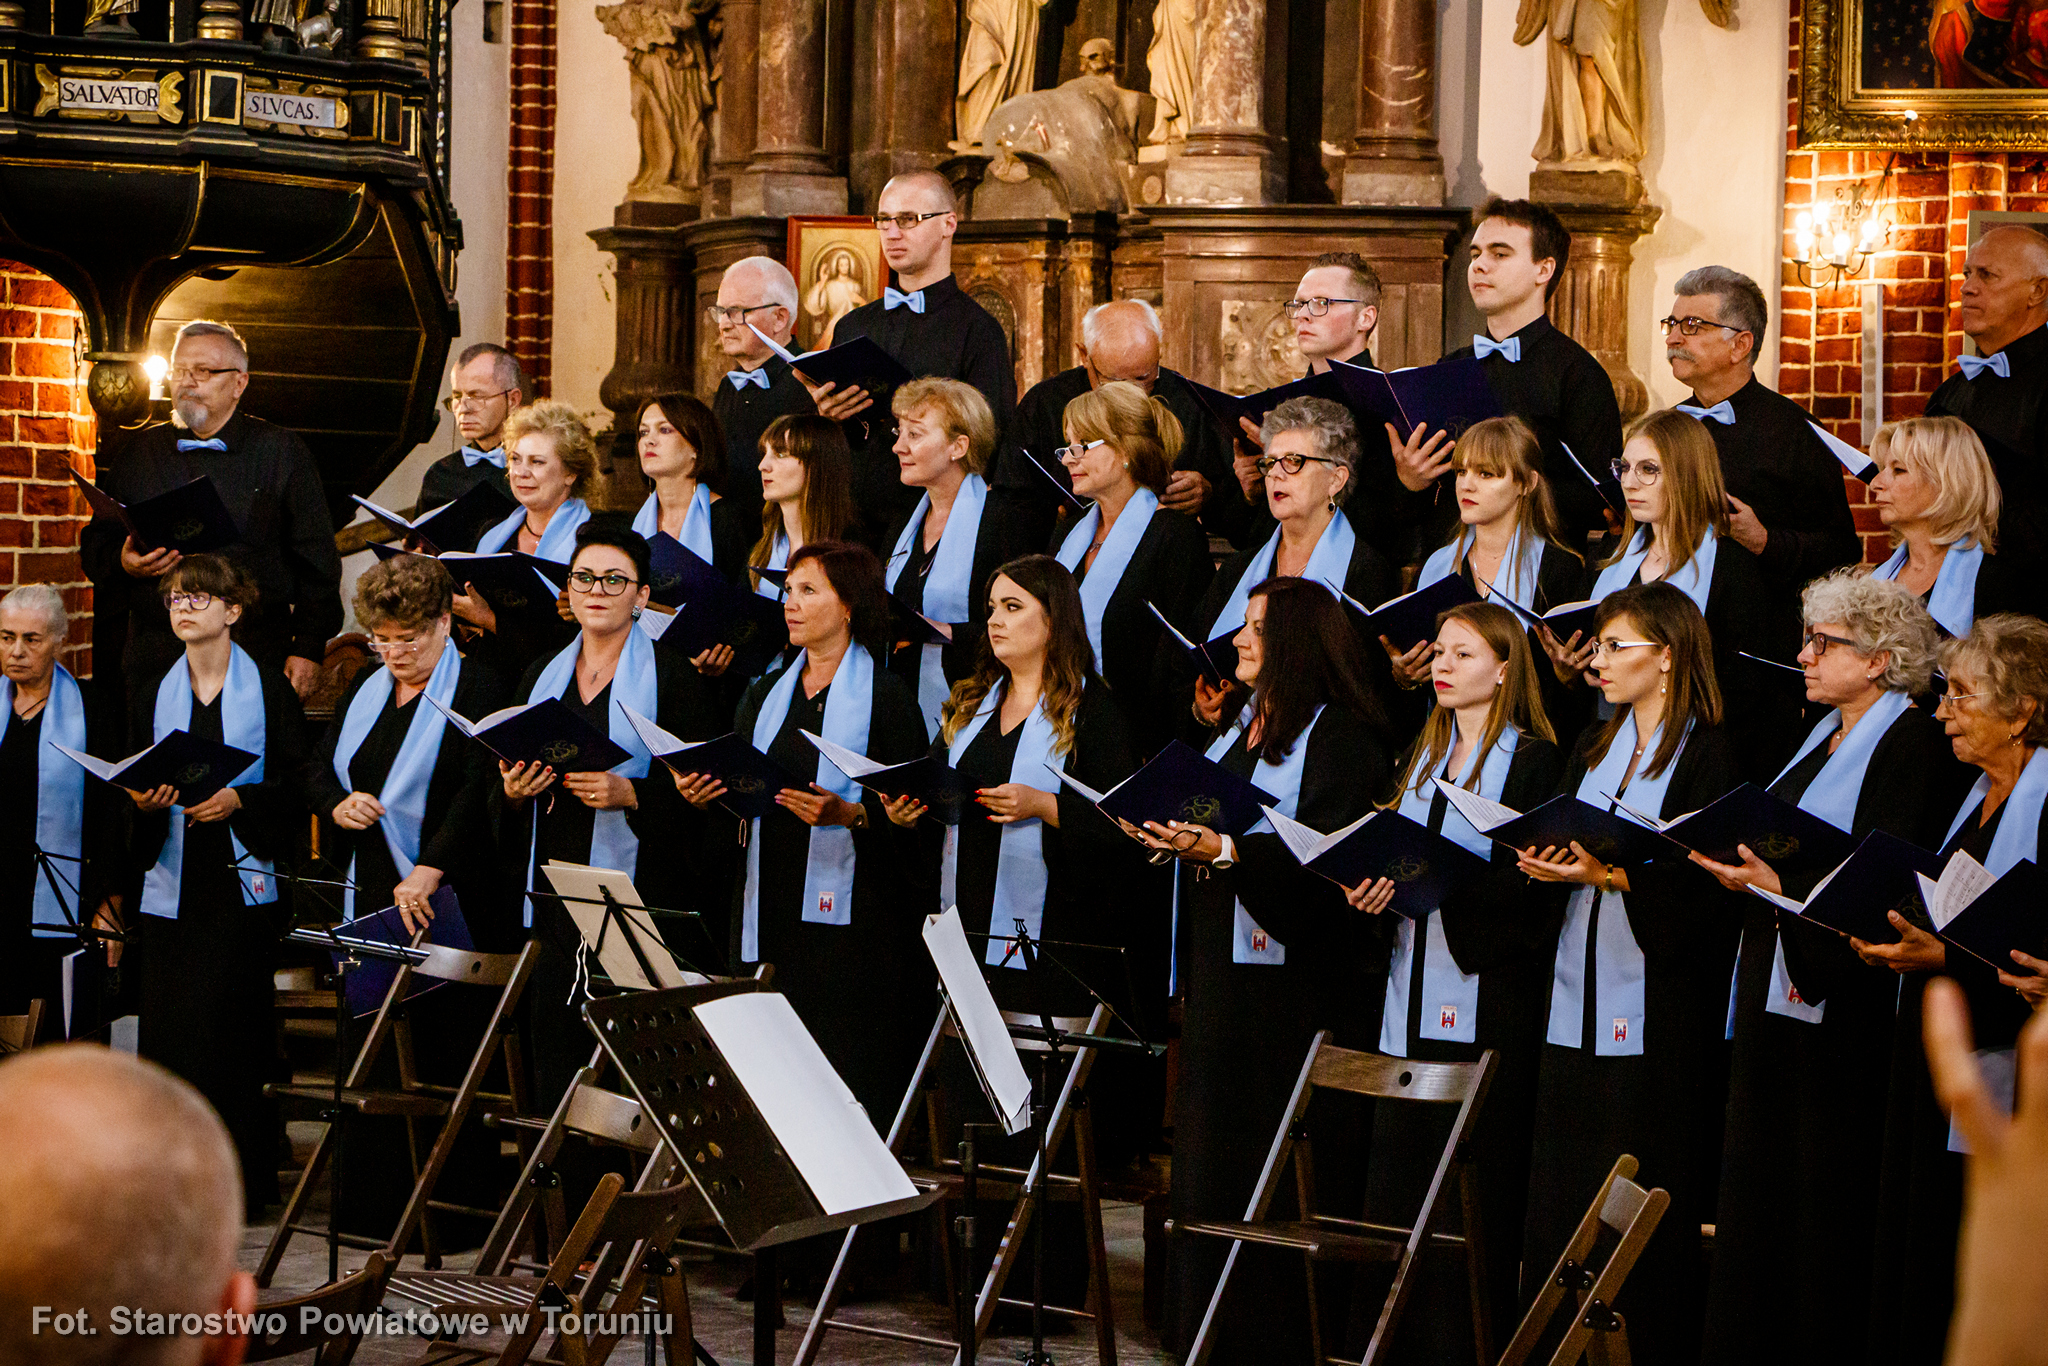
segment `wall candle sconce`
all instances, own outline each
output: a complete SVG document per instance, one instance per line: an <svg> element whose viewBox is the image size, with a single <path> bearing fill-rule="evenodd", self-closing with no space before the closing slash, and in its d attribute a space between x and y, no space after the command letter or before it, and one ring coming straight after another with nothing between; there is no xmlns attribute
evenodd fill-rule
<svg viewBox="0 0 2048 1366"><path fill-rule="evenodd" d="M1873 182L1836 187L1834 197L1798 214L1794 224L1794 249L1791 257L1802 285L1813 287L1837 283L1860 276L1871 260L1888 242L1892 225L1884 211L1886 194L1896 159L1895 151Z"/></svg>

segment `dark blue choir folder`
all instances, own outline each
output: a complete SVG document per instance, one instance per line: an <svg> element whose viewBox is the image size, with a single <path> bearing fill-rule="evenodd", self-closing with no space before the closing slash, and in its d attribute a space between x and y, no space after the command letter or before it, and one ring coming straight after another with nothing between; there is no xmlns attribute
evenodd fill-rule
<svg viewBox="0 0 2048 1366"><path fill-rule="evenodd" d="M1426 588L1393 598L1369 610L1346 594L1343 600L1364 616L1369 639L1384 636L1398 650L1404 652L1421 642L1434 640L1437 633L1437 619L1442 613L1460 605L1482 600L1462 574L1452 573Z"/></svg>
<svg viewBox="0 0 2048 1366"><path fill-rule="evenodd" d="M1883 831L1871 831L1844 862L1812 888L1800 909L1800 920L1836 934L1875 943L1892 943L1898 936L1886 913L1896 910L1914 925L1931 931L1933 926L1917 882L1918 876L1937 877L1944 863L1939 855ZM1769 898L1783 906L1788 899Z"/></svg>
<svg viewBox="0 0 2048 1366"><path fill-rule="evenodd" d="M1436 786L1473 826L1493 840L1518 850L1528 848L1565 847L1575 840L1603 863L1630 865L1687 855L1687 850L1671 838L1624 815L1590 804L1571 793L1555 797L1525 814L1437 778Z"/></svg>
<svg viewBox="0 0 2048 1366"><path fill-rule="evenodd" d="M138 753L118 762L104 761L57 744L55 748L95 776L127 790L146 793L168 783L177 790L177 804L185 808L198 804L228 786L258 760L258 755L216 741L201 739L180 728Z"/></svg>
<svg viewBox="0 0 2048 1366"><path fill-rule="evenodd" d="M1938 930L1939 936L1947 943L2005 972L2023 971L2009 955L2013 949L2038 957L2048 955L2048 878L2034 862L2022 860L1956 912Z"/></svg>
<svg viewBox="0 0 2048 1366"><path fill-rule="evenodd" d="M1541 614L1536 613L1515 602L1505 593L1496 591L1489 584L1487 599L1511 610L1532 630L1539 626L1546 626L1560 643L1569 642L1574 633L1582 633L1581 646L1591 641L1600 604L1599 600L1586 600L1558 605Z"/></svg>
<svg viewBox="0 0 2048 1366"><path fill-rule="evenodd" d="M346 999L349 1012L357 1018L378 1011L401 966L396 960L360 955L346 975ZM474 952L475 949L454 888L444 885L427 899L434 916L422 944ZM343 941L408 947L412 941L396 905L333 927L333 933ZM414 976L405 997L408 1002L446 984L442 979ZM342 954L330 951L330 957L338 964Z"/></svg>
<svg viewBox="0 0 2048 1366"><path fill-rule="evenodd" d="M652 638L690 659L721 643L734 648L733 670L742 678L755 676L788 644L787 629L780 600L735 587L707 561L664 532L650 540L652 601L678 608L674 614L643 614L640 624ZM785 571L758 571L772 575Z"/></svg>
<svg viewBox="0 0 2048 1366"><path fill-rule="evenodd" d="M809 793L811 787L753 746L749 739L735 732L707 741L688 745L628 710L628 715L657 759L678 776L702 775L720 780L728 790L720 802L744 821L759 818L775 808L775 795L787 788Z"/></svg>
<svg viewBox="0 0 2048 1366"><path fill-rule="evenodd" d="M1484 871L1488 862L1403 814L1390 810L1372 812L1338 831L1324 835L1267 807L1264 812L1290 851L1305 868L1348 889L1386 877L1397 883L1389 909L1412 920L1437 909L1460 882Z"/></svg>
<svg viewBox="0 0 2048 1366"><path fill-rule="evenodd" d="M946 645L952 642L939 628L939 624L907 605L902 598L892 594L890 598L891 614L890 638L897 646L916 649L928 644ZM959 624L948 624L956 629Z"/></svg>
<svg viewBox="0 0 2048 1366"><path fill-rule="evenodd" d="M957 824L964 804L971 794L957 771L940 759L930 754L902 764L883 765L807 730L802 733L834 767L859 784L889 798L909 796L924 804L934 818L945 824Z"/></svg>
<svg viewBox="0 0 2048 1366"><path fill-rule="evenodd" d="M554 769L557 774L606 771L630 758L628 752L555 697L498 710L476 721L466 719L427 696L427 700L441 710L459 730L482 744L505 763L538 762Z"/></svg>
<svg viewBox="0 0 2048 1366"><path fill-rule="evenodd" d="M1049 464L1028 449L1021 446L1017 448L1029 463L1042 475L1069 510L1075 513L1084 513L1092 505L1072 492L1070 476L1056 462Z"/></svg>
<svg viewBox="0 0 2048 1366"><path fill-rule="evenodd" d="M1203 644L1197 644L1175 626L1156 605L1148 600L1147 607L1160 622L1172 639L1212 686L1219 689L1226 688L1234 682L1238 656L1233 642L1238 628L1234 628Z"/></svg>
<svg viewBox="0 0 2048 1366"><path fill-rule="evenodd" d="M1625 505L1619 490L1619 483L1610 476L1604 480L1588 468L1585 464L1567 444L1560 440L1558 445L1575 471L1596 490L1607 505L1618 514L1625 513ZM1560 472L1545 470L1546 478L1555 480Z"/></svg>
<svg viewBox="0 0 2048 1366"><path fill-rule="evenodd" d="M73 470L70 476L96 514L120 521L138 551L145 554L165 547L186 554L214 551L238 542L241 535L209 475L202 475L179 487L128 506L121 503Z"/></svg>
<svg viewBox="0 0 2048 1366"><path fill-rule="evenodd" d="M763 582L774 585L778 590L785 589L789 572L788 569L778 569L762 566L749 566L749 573Z"/></svg>
<svg viewBox="0 0 2048 1366"><path fill-rule="evenodd" d="M558 600L566 585L570 566L516 551L483 554L450 551L437 556L461 593L471 584L497 614L527 618L559 618Z"/></svg>
<svg viewBox="0 0 2048 1366"><path fill-rule="evenodd" d="M1736 845L1746 844L1757 857L1777 871L1786 885L1809 885L1848 859L1860 844L1853 835L1747 781L1704 808L1666 824L1666 835L1711 860L1725 864L1740 864Z"/></svg>
<svg viewBox="0 0 2048 1366"><path fill-rule="evenodd" d="M1287 400L1298 397L1318 397L1351 407L1345 386L1333 369L1319 373L1313 373L1291 382L1245 396L1235 396L1191 380L1187 381L1205 410L1224 433L1227 442L1241 441L1245 437L1238 420L1247 418L1256 428L1272 410Z"/></svg>
<svg viewBox="0 0 2048 1366"><path fill-rule="evenodd" d="M510 496L489 483L479 483L451 502L446 503L411 519L362 497L351 495L355 502L388 527L404 535L404 548L438 556L445 550L471 550L484 531L507 518L518 506Z"/></svg>
<svg viewBox="0 0 2048 1366"><path fill-rule="evenodd" d="M1239 836L1263 819L1263 808L1277 799L1177 740L1169 742L1148 764L1106 792L1096 792L1062 771L1054 775L1092 802L1108 817L1142 827L1147 822L1179 821L1203 825L1223 834Z"/></svg>
<svg viewBox="0 0 2048 1366"><path fill-rule="evenodd" d="M1340 378L1347 406L1369 413L1392 425L1406 438L1418 425L1428 430L1445 430L1456 436L1478 421L1502 415L1503 409L1476 357L1459 357L1428 365L1384 371L1340 361L1332 363L1332 372Z"/></svg>
<svg viewBox="0 0 2048 1366"><path fill-rule="evenodd" d="M649 539L650 559L650 600L663 606L679 607L698 594L714 592L730 586L715 567L667 533L661 532Z"/></svg>
<svg viewBox="0 0 2048 1366"><path fill-rule="evenodd" d="M796 355L749 324L754 333L777 354L814 385L834 384L842 388L857 387L873 391L909 383L913 376L902 364L868 336L862 335L827 349Z"/></svg>

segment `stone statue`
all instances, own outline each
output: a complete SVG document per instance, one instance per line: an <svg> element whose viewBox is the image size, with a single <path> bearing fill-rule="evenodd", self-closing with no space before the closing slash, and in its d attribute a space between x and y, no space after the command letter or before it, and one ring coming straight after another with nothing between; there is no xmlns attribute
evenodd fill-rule
<svg viewBox="0 0 2048 1366"><path fill-rule="evenodd" d="M1025 92L999 106L986 120L981 140L991 158L986 177L975 192L973 205L976 218L1064 217L1073 213L1105 211L1124 212L1130 208L1129 180L1138 160L1143 93L1118 87L1114 79L1115 48L1108 39L1091 39L1080 48L1081 74L1051 90Z"/></svg>
<svg viewBox="0 0 2048 1366"><path fill-rule="evenodd" d="M811 322L811 350L831 347L836 323L855 308L869 301L860 278L859 261L849 248L829 248L826 258L820 265L816 280L803 299L804 312Z"/></svg>
<svg viewBox="0 0 2048 1366"><path fill-rule="evenodd" d="M1032 88L1037 57L1039 13L1048 0L968 0L964 17L967 28L962 54L956 101L956 147L964 149L981 144L984 124L1000 104Z"/></svg>
<svg viewBox="0 0 2048 1366"><path fill-rule="evenodd" d="M594 13L605 30L626 48L632 85L631 108L641 152L639 171L627 190L627 201L696 203L709 157L710 121L715 104L714 53L716 0L622 0L618 4L599 5Z"/></svg>
<svg viewBox="0 0 2048 1366"><path fill-rule="evenodd" d="M1147 140L1154 144L1186 140L1193 130L1196 77L1196 33L1199 0L1158 0L1153 13L1153 34L1147 54L1151 94L1156 102L1156 116Z"/></svg>
<svg viewBox="0 0 2048 1366"><path fill-rule="evenodd" d="M1623 170L1633 174L1648 145L1637 0L1521 0L1513 41L1524 46L1547 36L1547 74L1543 127L1532 153L1542 169L1570 171ZM1735 0L1699 0L1704 13L1715 26L1731 26Z"/></svg>

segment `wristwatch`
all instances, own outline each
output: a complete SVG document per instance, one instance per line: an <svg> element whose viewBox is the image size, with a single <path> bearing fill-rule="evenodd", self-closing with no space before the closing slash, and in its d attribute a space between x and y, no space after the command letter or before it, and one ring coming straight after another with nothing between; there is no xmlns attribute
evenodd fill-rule
<svg viewBox="0 0 2048 1366"><path fill-rule="evenodd" d="M1229 836L1220 834L1222 849L1218 856L1211 861L1211 867L1218 869L1228 869L1234 866L1236 860L1235 855L1234 840Z"/></svg>

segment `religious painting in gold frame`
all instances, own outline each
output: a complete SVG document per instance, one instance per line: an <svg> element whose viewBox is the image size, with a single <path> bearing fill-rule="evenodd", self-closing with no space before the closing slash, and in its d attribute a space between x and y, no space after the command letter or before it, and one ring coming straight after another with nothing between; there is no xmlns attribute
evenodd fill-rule
<svg viewBox="0 0 2048 1366"><path fill-rule="evenodd" d="M2048 42L2032 36L2028 18L2034 6L2009 0L1804 0L1802 11L1800 146L1809 148L1994 149L2048 149Z"/></svg>
<svg viewBox="0 0 2048 1366"><path fill-rule="evenodd" d="M830 346L836 321L852 308L879 298L888 281L880 234L870 218L846 216L793 216L788 219L786 261L797 283L799 305L795 336L804 351Z"/></svg>

